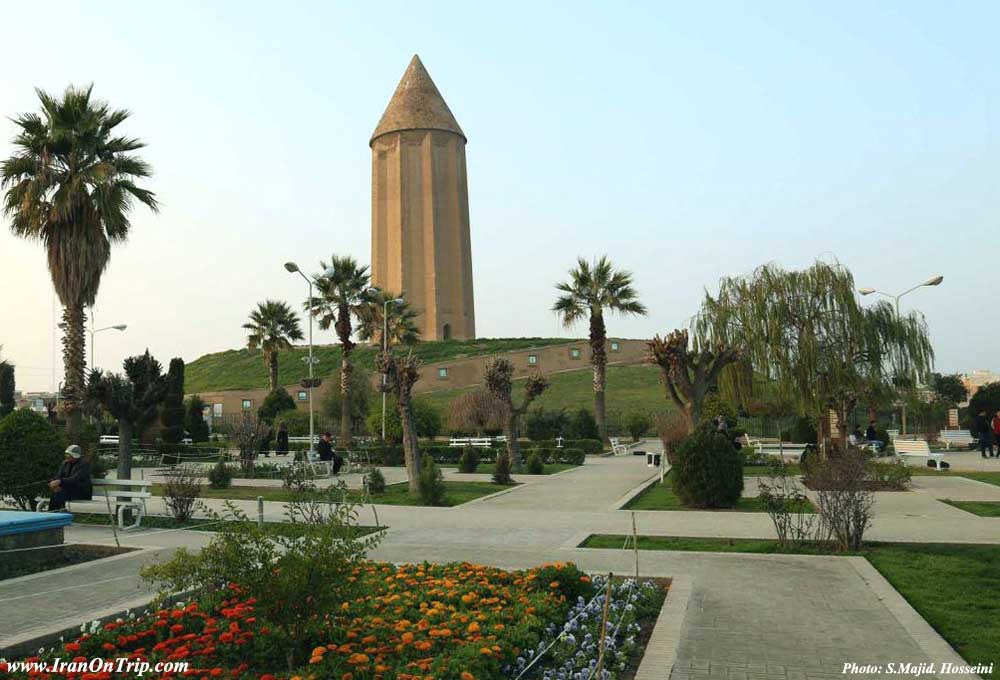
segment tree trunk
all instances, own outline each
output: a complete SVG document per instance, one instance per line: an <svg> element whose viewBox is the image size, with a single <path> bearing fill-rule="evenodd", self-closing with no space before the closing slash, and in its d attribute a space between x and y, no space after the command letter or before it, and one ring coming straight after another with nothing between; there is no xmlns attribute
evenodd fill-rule
<svg viewBox="0 0 1000 680"><path fill-rule="evenodd" d="M504 433L507 438L507 450L511 465L512 470L519 469L521 464L521 455L519 441L519 433L518 422L520 414L515 409L511 408L505 420Z"/></svg>
<svg viewBox="0 0 1000 680"><path fill-rule="evenodd" d="M131 479L132 457L132 439L134 428L133 424L124 420L119 420L119 435L118 456L117 477L120 479Z"/></svg>
<svg viewBox="0 0 1000 680"><path fill-rule="evenodd" d="M80 444L79 437L82 421L81 401L84 394L86 363L85 318L83 305L64 306L63 315L63 355L65 375L63 390L65 395L64 404L68 437L71 443Z"/></svg>
<svg viewBox="0 0 1000 680"><path fill-rule="evenodd" d="M606 347L606 330L602 315L591 312L590 321L591 362L593 367L593 374L595 418L598 429L599 437L602 441L607 441L607 430L605 406L606 371L607 358Z"/></svg>
<svg viewBox="0 0 1000 680"><path fill-rule="evenodd" d="M411 402L409 395L397 394L398 410L400 418L404 451L404 458L408 479L408 488L410 493L419 493L420 466L420 454L418 441L413 422Z"/></svg>
<svg viewBox="0 0 1000 680"><path fill-rule="evenodd" d="M269 352L265 354L265 364L268 371L270 392L274 392L278 386L278 371L279 367L278 352Z"/></svg>
<svg viewBox="0 0 1000 680"><path fill-rule="evenodd" d="M817 448L820 459L826 459L831 449L831 430L828 410L824 410L817 420Z"/></svg>
<svg viewBox="0 0 1000 680"><path fill-rule="evenodd" d="M349 352L345 349L342 354L342 363L340 375L341 406L340 423L340 434L338 447L342 449L349 449L351 445L352 424L351 419L350 388L350 379L351 365L349 364L348 357Z"/></svg>

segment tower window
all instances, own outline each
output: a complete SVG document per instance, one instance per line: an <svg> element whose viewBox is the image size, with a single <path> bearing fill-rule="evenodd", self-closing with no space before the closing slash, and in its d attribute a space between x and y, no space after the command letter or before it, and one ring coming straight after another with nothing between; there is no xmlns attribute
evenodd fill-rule
<svg viewBox="0 0 1000 680"><path fill-rule="evenodd" d="M299 391L298 394L298 400L301 401L307 401L308 397L308 393L305 391Z"/></svg>
<svg viewBox="0 0 1000 680"><path fill-rule="evenodd" d="M438 369L438 375L439 379L447 379L448 377L448 368L444 367L442 367Z"/></svg>
<svg viewBox="0 0 1000 680"><path fill-rule="evenodd" d="M571 348L570 353L570 357L573 359L579 359L581 356L581 352L579 348Z"/></svg>
<svg viewBox="0 0 1000 680"><path fill-rule="evenodd" d="M245 410L250 410L252 407L252 400L248 399L243 399L242 402L242 409Z"/></svg>
<svg viewBox="0 0 1000 680"><path fill-rule="evenodd" d="M442 336L443 340L451 340L451 325L447 323L443 325L442 332Z"/></svg>
<svg viewBox="0 0 1000 680"><path fill-rule="evenodd" d="M611 351L616 352L620 350L620 346L618 341L611 341L610 346Z"/></svg>
<svg viewBox="0 0 1000 680"><path fill-rule="evenodd" d="M538 359L537 355L531 354L529 354L527 359L528 365L532 366L537 365L538 361Z"/></svg>

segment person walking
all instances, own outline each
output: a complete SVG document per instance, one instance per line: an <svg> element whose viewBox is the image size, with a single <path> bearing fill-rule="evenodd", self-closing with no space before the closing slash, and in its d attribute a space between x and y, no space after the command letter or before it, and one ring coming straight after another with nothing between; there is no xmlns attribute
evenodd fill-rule
<svg viewBox="0 0 1000 680"><path fill-rule="evenodd" d="M1000 458L1000 411L993 415L992 424L994 451L994 457Z"/></svg>
<svg viewBox="0 0 1000 680"><path fill-rule="evenodd" d="M993 436L993 431L987 418L985 411L980 411L975 420L975 429L978 436L981 453L982 458L994 457Z"/></svg>
<svg viewBox="0 0 1000 680"><path fill-rule="evenodd" d="M275 449L276 455L286 455L289 451L289 435L287 426L285 422L280 422L278 432L276 438L276 445Z"/></svg>

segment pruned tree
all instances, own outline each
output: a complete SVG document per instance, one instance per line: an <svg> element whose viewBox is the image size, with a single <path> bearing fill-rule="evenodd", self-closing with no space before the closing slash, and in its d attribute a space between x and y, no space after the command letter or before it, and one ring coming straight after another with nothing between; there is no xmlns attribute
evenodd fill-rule
<svg viewBox="0 0 1000 680"><path fill-rule="evenodd" d="M420 360L410 354L405 357L398 357L384 351L377 359L376 368L384 377L382 389L394 395L396 408L400 419L404 452L404 458L408 479L408 488L411 493L418 493L420 485L420 454L417 431L413 415L412 390L413 386L420 378L419 370Z"/></svg>
<svg viewBox="0 0 1000 680"><path fill-rule="evenodd" d="M92 398L119 423L119 442L117 475L119 479L131 479L132 441L133 434L155 420L166 391L166 385L160 364L147 350L144 354L126 358L123 364L124 374L103 373L96 369L91 372L88 387L88 397Z"/></svg>
<svg viewBox="0 0 1000 680"><path fill-rule="evenodd" d="M219 429L223 431L236 446L240 456L241 467L248 471L253 469L258 452L259 444L267 428L267 424L252 410L246 410L238 413L229 415L224 417Z"/></svg>
<svg viewBox="0 0 1000 680"><path fill-rule="evenodd" d="M531 403L548 388L548 380L536 372L527 377L523 397L518 405L514 405L512 393L514 368L510 360L502 357L493 357L487 361L485 371L485 383L487 391L500 403L503 428L507 441L507 452L512 466L516 468L520 466L521 459L519 442L520 426L520 418L528 409Z"/></svg>
<svg viewBox="0 0 1000 680"><path fill-rule="evenodd" d="M448 423L450 430L458 432L472 432L478 437L482 436L484 431L501 429L504 417L505 407L491 392L485 389L477 389L461 395L452 401L449 412Z"/></svg>
<svg viewBox="0 0 1000 680"><path fill-rule="evenodd" d="M655 336L648 344L648 361L659 367L667 398L675 404L684 415L691 432L701 419L702 406L709 393L716 388L720 374L727 367L740 359L740 350L720 342L691 346L688 330L674 330L665 337Z"/></svg>

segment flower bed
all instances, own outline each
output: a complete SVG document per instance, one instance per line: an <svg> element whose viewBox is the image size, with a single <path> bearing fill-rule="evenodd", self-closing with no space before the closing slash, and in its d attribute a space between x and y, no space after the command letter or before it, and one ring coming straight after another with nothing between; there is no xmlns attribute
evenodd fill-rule
<svg viewBox="0 0 1000 680"><path fill-rule="evenodd" d="M643 620L653 619L662 602L663 592L656 584L619 581L611 588L604 669L600 676L595 675L605 591L604 578L592 579L571 564L551 564L524 571L507 571L467 563L444 565L395 565L366 562L352 572L360 593L315 623L305 640L286 641L258 614L255 601L234 584L221 594L87 630L80 638L41 655L41 660L127 657L135 661L187 661L192 665L185 674L143 677L184 677L284 679L397 680L522 678L614 678L627 668L638 648L637 633ZM42 677L90 679L134 677L126 673L53 674ZM32 677L18 672L13 677Z"/></svg>

